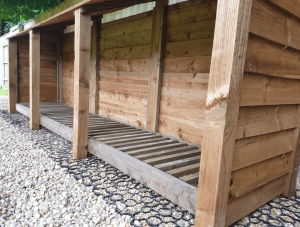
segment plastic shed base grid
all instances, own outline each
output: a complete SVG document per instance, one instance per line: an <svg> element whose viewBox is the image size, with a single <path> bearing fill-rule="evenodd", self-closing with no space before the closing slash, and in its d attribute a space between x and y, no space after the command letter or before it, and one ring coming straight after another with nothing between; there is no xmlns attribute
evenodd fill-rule
<svg viewBox="0 0 300 227"><path fill-rule="evenodd" d="M128 215L132 218L131 225L136 226L194 226L195 216L161 196L152 190L137 182L122 172L93 155L89 155L87 159L79 161L73 158L71 153L72 149L72 143L64 139L69 148L69 151L57 151L55 145L51 144L52 149L47 148L50 152L50 157L55 161L59 163L62 168L67 168L67 171L78 180L81 180L84 185L93 187L93 192L98 196L103 196L108 203L112 203L117 205L117 212L121 215ZM275 199L233 225L238 227L247 226L300 226L300 191L298 185L296 195L290 199L279 197ZM29 124L28 118L20 114L9 115L7 111L0 111L0 117L21 130L29 130L28 126ZM42 148L45 143L42 138L37 137L36 141ZM42 130L46 133L50 133L55 136L57 135L42 126Z"/></svg>

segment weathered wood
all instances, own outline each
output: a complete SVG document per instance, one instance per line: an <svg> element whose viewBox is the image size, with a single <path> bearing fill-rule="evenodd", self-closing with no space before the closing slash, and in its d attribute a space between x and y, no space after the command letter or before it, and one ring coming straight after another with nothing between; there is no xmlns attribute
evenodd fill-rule
<svg viewBox="0 0 300 227"><path fill-rule="evenodd" d="M74 74L74 108L73 151L73 156L77 159L82 159L87 157L88 135L89 104L89 97L90 75L90 62L91 28L91 14L81 14L80 9L74 10L75 18L75 43L74 41L75 49Z"/></svg>
<svg viewBox="0 0 300 227"><path fill-rule="evenodd" d="M242 88L242 92L241 97L240 106L249 106L272 105L277 105L296 104L300 103L300 80L292 79L280 78L262 75L250 73L245 73Z"/></svg>
<svg viewBox="0 0 300 227"><path fill-rule="evenodd" d="M196 163L196 164L189 165L184 167L177 168L172 170L166 171L168 173L176 177L179 177L184 176L190 174L197 173L199 178L199 175L200 163Z"/></svg>
<svg viewBox="0 0 300 227"><path fill-rule="evenodd" d="M237 131L236 135L236 139L246 138L249 137L256 136L288 129L295 128L297 124L297 105L277 105L275 106L259 106L245 107L241 107L239 113Z"/></svg>
<svg viewBox="0 0 300 227"><path fill-rule="evenodd" d="M292 157L291 153L287 153L255 164L232 172L231 177L231 181L229 195L229 200L238 198L239 197L252 192L256 189L280 177L289 173L292 166Z"/></svg>
<svg viewBox="0 0 300 227"><path fill-rule="evenodd" d="M285 130L273 133L260 136L251 137L244 139L237 140L235 145L235 149L233 157L233 161L232 170L233 171L246 167L268 159L293 151L296 148L293 146L294 138L294 133L295 129L288 129L290 130Z"/></svg>
<svg viewBox="0 0 300 227"><path fill-rule="evenodd" d="M228 204L226 219L226 226L229 226L238 220L242 218L248 214L254 211L266 203L283 193L286 182L287 176L285 175L249 193L237 199L230 201Z"/></svg>
<svg viewBox="0 0 300 227"><path fill-rule="evenodd" d="M253 8L252 15L251 19L250 32L256 35L277 43L294 48L300 51L300 20L293 17L274 6L273 4L267 1L261 0L255 0L253 4Z"/></svg>
<svg viewBox="0 0 300 227"><path fill-rule="evenodd" d="M160 104L161 90L163 67L163 62L165 46L165 34L167 14L168 0L157 0L153 15L152 30L152 43L151 64L149 84L148 98L147 111L147 129L157 132L158 130L159 112Z"/></svg>
<svg viewBox="0 0 300 227"><path fill-rule="evenodd" d="M32 30L29 32L30 36L30 43L29 47L30 55L29 53L30 69L30 129L39 129L40 127L40 33L38 32L33 32Z"/></svg>
<svg viewBox="0 0 300 227"><path fill-rule="evenodd" d="M18 85L17 87L18 81L18 62L17 64L18 56L18 50L17 46L18 44L16 40L14 41L9 40L8 50L9 52L8 66L9 70L8 80L9 86L9 113L15 113L16 111L16 106L18 94Z"/></svg>
<svg viewBox="0 0 300 227"><path fill-rule="evenodd" d="M101 23L101 19L97 20L94 20L93 23L91 30L91 55L90 62L91 66L90 71L90 111L91 113L98 114L99 93L99 75L100 67L99 63L100 59L100 50L99 43L100 37Z"/></svg>
<svg viewBox="0 0 300 227"><path fill-rule="evenodd" d="M239 0L231 1L218 1L217 14L214 42L207 97L207 111L205 121L204 138L201 155L200 173L198 193L195 227L205 226L216 227L225 226L225 222L230 181L232 161L234 150L239 104L241 92L247 47L252 6L252 0L243 1Z"/></svg>
<svg viewBox="0 0 300 227"><path fill-rule="evenodd" d="M300 1L298 0L287 0L283 1L279 0L269 0L287 12L299 18L300 20Z"/></svg>
<svg viewBox="0 0 300 227"><path fill-rule="evenodd" d="M63 101L63 51L64 35L63 31L61 31L58 33L57 42L57 101L58 103L62 103Z"/></svg>

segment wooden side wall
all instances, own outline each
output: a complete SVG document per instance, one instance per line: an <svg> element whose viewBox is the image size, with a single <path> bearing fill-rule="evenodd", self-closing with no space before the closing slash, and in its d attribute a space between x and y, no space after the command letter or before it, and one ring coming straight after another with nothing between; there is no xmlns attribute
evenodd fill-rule
<svg viewBox="0 0 300 227"><path fill-rule="evenodd" d="M212 49L213 37L216 14L216 1L209 3L201 3L201 0L197 0L169 6L168 9L166 39L165 44L164 65L159 123L159 132L177 138L201 145L206 96ZM114 119L144 128L146 127L148 88L150 72L151 54L152 18L152 11L130 17L102 24L100 35L100 70L99 93L99 114ZM74 34L72 31L64 35L64 48L63 79L64 103L73 107Z"/></svg>
<svg viewBox="0 0 300 227"><path fill-rule="evenodd" d="M167 135L200 145L202 144L204 124L204 117L208 87L208 78L210 69L215 23L217 2L213 2L208 4L200 4L200 0L193 3L188 2L169 7L167 20L166 41L166 45L164 59L164 66L162 82L161 100L159 122L159 132Z"/></svg>
<svg viewBox="0 0 300 227"><path fill-rule="evenodd" d="M300 54L300 19L292 15L286 6L293 1L278 1L274 4L266 0L254 0L250 27L250 31L241 99L231 177L228 208L227 209L227 225L231 224L281 194L288 196L293 195L298 166L295 157L299 135L300 81L300 66L299 62Z"/></svg>
<svg viewBox="0 0 300 227"><path fill-rule="evenodd" d="M41 65L40 90L41 102L57 102L57 49L56 36L52 35L41 34L41 56L40 67ZM18 41L18 97L19 103L29 103L29 39L25 38Z"/></svg>

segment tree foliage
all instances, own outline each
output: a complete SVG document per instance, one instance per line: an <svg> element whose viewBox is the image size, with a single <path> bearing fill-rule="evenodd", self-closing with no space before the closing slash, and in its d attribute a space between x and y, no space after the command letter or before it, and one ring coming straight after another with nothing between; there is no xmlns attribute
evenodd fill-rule
<svg viewBox="0 0 300 227"><path fill-rule="evenodd" d="M45 12L51 9L56 6L64 0L0 0L0 31L1 35L2 35L7 32L8 32L9 28L21 22L25 23L24 22L36 17Z"/></svg>

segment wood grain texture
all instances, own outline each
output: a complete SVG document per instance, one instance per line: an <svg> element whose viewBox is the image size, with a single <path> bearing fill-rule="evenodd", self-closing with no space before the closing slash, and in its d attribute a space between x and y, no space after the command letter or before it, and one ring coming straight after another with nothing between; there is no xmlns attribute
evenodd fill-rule
<svg viewBox="0 0 300 227"><path fill-rule="evenodd" d="M82 159L87 157L88 133L89 107L89 97L90 75L90 59L91 37L91 14L81 14L80 9L74 10L75 18L75 43L74 41L75 49L74 74L74 113L73 136L73 156L77 159Z"/></svg>
<svg viewBox="0 0 300 227"><path fill-rule="evenodd" d="M285 46L279 45L252 35L249 38L245 69L245 72L262 74L271 76L289 78L300 79L300 72L299 58L300 52Z"/></svg>
<svg viewBox="0 0 300 227"><path fill-rule="evenodd" d="M58 103L62 103L63 101L63 46L64 40L63 42L64 34L62 30L61 32L59 32L57 39L57 101Z"/></svg>
<svg viewBox="0 0 300 227"><path fill-rule="evenodd" d="M235 0L233 1L218 1L215 34L209 80L207 100L206 104L208 108L205 119L204 138L202 149L199 180L201 183L198 187L198 197L195 226L225 226L226 214L231 173L232 161L234 150L239 105L247 47L252 6L252 0L246 1Z"/></svg>
<svg viewBox="0 0 300 227"><path fill-rule="evenodd" d="M244 78L242 89L242 93L241 97L240 106L249 106L272 105L300 104L300 80L292 79L280 78L262 75L250 73L245 73Z"/></svg>
<svg viewBox="0 0 300 227"><path fill-rule="evenodd" d="M165 34L167 14L168 0L161 0L156 2L156 6L154 9L152 27L152 46L150 75L149 82L148 100L147 109L147 129L157 132L158 131L160 102L161 96L162 75L163 71L163 62L165 47Z"/></svg>
<svg viewBox="0 0 300 227"><path fill-rule="evenodd" d="M90 99L89 97L90 105L90 112L96 114L98 113L99 93L99 74L100 68L99 64L100 58L100 49L99 44L101 25L101 19L99 20L94 20L93 23L91 30L91 52L90 65L91 63L90 70Z"/></svg>
<svg viewBox="0 0 300 227"><path fill-rule="evenodd" d="M33 32L32 29L29 33L29 71L30 85L29 89L30 97L30 129L39 129L40 127L40 60L40 55L41 51L40 46L40 33L38 32Z"/></svg>
<svg viewBox="0 0 300 227"><path fill-rule="evenodd" d="M251 33L274 42L300 50L300 22L299 20L278 8L269 2L264 0L255 0L253 4L253 9L251 18L250 31Z"/></svg>
<svg viewBox="0 0 300 227"><path fill-rule="evenodd" d="M231 201L228 204L226 219L226 223L225 226L229 226L241 218L254 211L266 203L283 193L287 178L287 176L285 175L249 193L241 197Z"/></svg>
<svg viewBox="0 0 300 227"><path fill-rule="evenodd" d="M288 129L295 128L297 124L297 105L284 105L280 106L274 105L276 106L264 106L242 107L240 108L237 128L236 139L246 138L249 137L261 135Z"/></svg>
<svg viewBox="0 0 300 227"><path fill-rule="evenodd" d="M298 0L287 0L283 1L279 0L270 0L271 2L275 4L282 9L291 14L299 18L300 20L300 1Z"/></svg>
<svg viewBox="0 0 300 227"><path fill-rule="evenodd" d="M235 149L233 157L232 171L234 171L258 163L289 152L293 151L295 148L294 141L295 133L295 129L288 129L290 130L285 130L273 133L260 136L251 137L244 139L237 140L235 145Z"/></svg>
<svg viewBox="0 0 300 227"><path fill-rule="evenodd" d="M9 40L8 47L8 52L9 50L8 56L9 54L8 65L9 71L8 75L9 91L9 100L8 105L9 103L9 113L15 113L16 111L16 106L18 94L18 61L17 63L18 58L18 54L17 41L13 41Z"/></svg>

